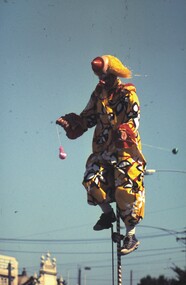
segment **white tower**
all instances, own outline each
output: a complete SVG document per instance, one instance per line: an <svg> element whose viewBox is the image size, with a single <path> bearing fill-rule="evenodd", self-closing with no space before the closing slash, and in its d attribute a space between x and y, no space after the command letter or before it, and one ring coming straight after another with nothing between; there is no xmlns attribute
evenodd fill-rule
<svg viewBox="0 0 186 285"><path fill-rule="evenodd" d="M46 256L41 256L40 271L40 279L39 277L40 283L42 285L57 285L57 271L56 260L54 257L51 261L50 253L47 253Z"/></svg>

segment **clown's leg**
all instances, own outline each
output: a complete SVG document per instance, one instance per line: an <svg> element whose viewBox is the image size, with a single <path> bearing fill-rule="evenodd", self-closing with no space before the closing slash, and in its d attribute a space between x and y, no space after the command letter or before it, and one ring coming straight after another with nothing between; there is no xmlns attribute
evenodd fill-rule
<svg viewBox="0 0 186 285"><path fill-rule="evenodd" d="M115 173L115 177L117 182L117 185L115 194L115 198L119 208L120 212L120 216L124 223L126 228L126 234L123 241L123 246L121 249L121 254L125 255L138 248L139 242L135 235L136 226L144 216L144 200L145 202L144 196L143 177L142 173L139 173L139 168L137 163L133 163L130 167L128 173L126 168L125 171L121 171L121 169L117 168Z"/></svg>
<svg viewBox="0 0 186 285"><path fill-rule="evenodd" d="M102 214L97 222L94 226L93 229L97 231L110 228L112 225L112 223L116 221L116 218L113 210L110 204L111 200L109 197L109 193L110 193L112 188L110 179L111 175L111 170L109 166L107 168L103 163L96 161L91 155L91 159L87 160L86 171L84 177L84 179L83 184L87 191L88 204L93 205L99 205L102 210L103 214Z"/></svg>
<svg viewBox="0 0 186 285"><path fill-rule="evenodd" d="M138 248L139 242L135 235L136 227L137 223L138 225L139 219L133 216L132 213L133 206L135 202L135 200L134 196L129 193L127 188L125 191L122 187L122 190L118 187L116 191L116 199L120 213L120 217L124 223L126 229L126 233L123 239L123 245L121 249L121 254L124 255L128 254Z"/></svg>
<svg viewBox="0 0 186 285"><path fill-rule="evenodd" d="M98 231L111 228L112 226L112 222L113 224L116 220L116 217L114 212L112 208L111 207L111 211L110 212L101 214L100 218L99 219L96 223L93 228L96 231Z"/></svg>

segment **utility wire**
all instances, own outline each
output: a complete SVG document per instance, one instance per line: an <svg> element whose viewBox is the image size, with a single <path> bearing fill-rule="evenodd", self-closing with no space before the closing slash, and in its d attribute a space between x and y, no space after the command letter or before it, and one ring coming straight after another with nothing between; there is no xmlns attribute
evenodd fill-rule
<svg viewBox="0 0 186 285"><path fill-rule="evenodd" d="M110 251L95 251L93 252L89 251L85 252L79 251L80 252L70 251L72 252L66 251L52 251L52 254L67 255L74 255L78 254L83 255L94 255L102 254L100 255L106 254L110 254ZM161 252L173 250L179 252L181 248L180 249L180 245L179 247L159 248L155 249L149 249L139 250L134 253L139 254L146 252L156 252L161 251ZM0 249L0 252L6 252L31 254L43 254L43 251L37 251L21 250L7 249L9 250L4 249ZM133 257L136 258L137 256ZM133 256L129 257L132 258L132 257Z"/></svg>
<svg viewBox="0 0 186 285"><path fill-rule="evenodd" d="M110 240L110 238L100 238L96 239L92 238L82 239L28 239L10 238L0 238L0 242L11 243L20 243L18 242L25 243L61 243L59 244L63 243L67 244L71 243L75 244L88 243L102 243L109 242ZM170 235L174 235L182 234L186 233L186 231L177 232L177 231L154 227L148 226L140 226L143 227L147 227L151 228L158 229L165 231L165 233L157 234L153 234L142 236L139 237L142 239L154 238L161 237Z"/></svg>

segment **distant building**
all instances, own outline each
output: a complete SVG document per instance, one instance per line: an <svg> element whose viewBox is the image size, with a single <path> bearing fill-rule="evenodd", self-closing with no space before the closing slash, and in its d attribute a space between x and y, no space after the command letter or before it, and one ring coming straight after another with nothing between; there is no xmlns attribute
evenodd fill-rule
<svg viewBox="0 0 186 285"><path fill-rule="evenodd" d="M0 285L18 285L18 264L17 260L13 257L8 256L0 255Z"/></svg>
<svg viewBox="0 0 186 285"><path fill-rule="evenodd" d="M28 276L25 268L23 268L22 274L18 275L18 263L14 257L4 256L0 255L0 285L65 285L65 282L62 277L58 278L57 275L57 270L56 259L51 257L49 253L47 253L46 256L41 256L39 275L35 274L33 275L35 276Z"/></svg>
<svg viewBox="0 0 186 285"><path fill-rule="evenodd" d="M18 285L24 284L27 280L28 281L29 278L31 278L27 275L26 268L23 268L23 269L22 273L18 275Z"/></svg>

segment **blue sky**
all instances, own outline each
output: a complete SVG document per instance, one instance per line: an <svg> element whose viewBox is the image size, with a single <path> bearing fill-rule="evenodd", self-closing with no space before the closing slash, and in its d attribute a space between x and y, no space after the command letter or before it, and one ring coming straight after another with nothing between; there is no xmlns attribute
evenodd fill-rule
<svg viewBox="0 0 186 285"><path fill-rule="evenodd" d="M186 83L186 59L185 34L186 2L182 0L131 0L101 1L73 0L0 0L0 84L1 88L0 99L0 129L1 133L0 148L1 161L0 168L0 254L15 256L18 260L20 269L26 267L29 275L39 271L40 256L50 251L53 257L57 258L58 271L64 278L68 277L70 285L77 285L77 267L83 268L90 265L91 270L86 272L88 285L111 284L111 250L110 231L94 232L92 227L100 215L100 208L87 205L85 191L81 183L87 158L91 151L92 129L75 141L69 141L60 129L60 137L68 158L62 162L58 157L59 144L54 121L60 116L69 112L80 113L85 106L97 82L97 77L92 73L90 63L93 58L99 55L110 54L117 56L133 71L133 77L130 81L136 86L141 104L141 122L140 129L143 145L143 151L148 163L148 169L186 171L185 95ZM175 264L184 268L186 261L183 244L176 241L176 237L184 237L174 232L185 232L186 196L185 192L186 176L183 172L158 172L151 176L146 176L146 217L137 230L137 236L142 241L138 251L122 259L124 281L129 283L130 270L133 270L134 285L147 274L154 276L162 274L168 277L174 275L170 267ZM175 146L180 150L175 156L171 151ZM67 242L57 242L57 240L70 240ZM10 242L9 238L17 239Z"/></svg>

